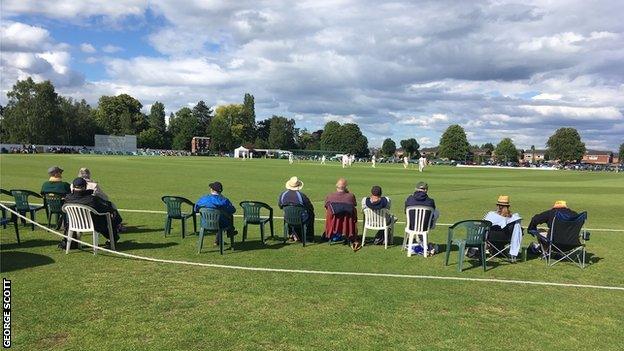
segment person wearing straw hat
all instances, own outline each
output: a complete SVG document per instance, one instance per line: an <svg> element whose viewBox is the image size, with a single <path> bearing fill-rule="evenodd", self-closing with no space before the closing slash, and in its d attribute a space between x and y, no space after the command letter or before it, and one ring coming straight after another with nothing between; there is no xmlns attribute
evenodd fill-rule
<svg viewBox="0 0 624 351"><path fill-rule="evenodd" d="M504 230L509 224L513 224L512 234L511 236L509 252L511 262L515 262L521 247L522 237L521 219L522 219L518 213L511 213L510 208L510 197L507 195L500 195L496 202L497 210L488 212L484 217L484 220L489 221L495 226L499 226L500 230Z"/></svg>
<svg viewBox="0 0 624 351"><path fill-rule="evenodd" d="M293 175L285 184L286 190L281 193L278 198L278 205L281 210L286 206L303 206L306 210L304 213L302 218L305 225L307 233L311 236L314 232L314 206L310 200L301 190L305 184L297 177ZM291 240L295 241L299 240L298 234L293 232L291 235Z"/></svg>
<svg viewBox="0 0 624 351"><path fill-rule="evenodd" d="M550 227L557 213L561 213L567 216L572 217L577 215L577 213L569 208L566 201L562 200L557 200L554 204L551 209L547 210L532 217L530 224L527 228L527 232L532 235L536 236L542 247L542 252L546 252L547 247L546 243L542 242L541 237L545 238L549 235L552 228ZM548 231L540 230L537 229L537 225L545 224L549 227Z"/></svg>

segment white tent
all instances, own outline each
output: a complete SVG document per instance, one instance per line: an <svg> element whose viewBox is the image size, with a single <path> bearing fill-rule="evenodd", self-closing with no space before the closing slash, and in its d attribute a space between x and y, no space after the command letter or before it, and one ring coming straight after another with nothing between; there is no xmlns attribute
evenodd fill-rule
<svg viewBox="0 0 624 351"><path fill-rule="evenodd" d="M247 158L249 154L249 149L242 147L244 146L239 146L241 147L235 149L234 152L234 158Z"/></svg>

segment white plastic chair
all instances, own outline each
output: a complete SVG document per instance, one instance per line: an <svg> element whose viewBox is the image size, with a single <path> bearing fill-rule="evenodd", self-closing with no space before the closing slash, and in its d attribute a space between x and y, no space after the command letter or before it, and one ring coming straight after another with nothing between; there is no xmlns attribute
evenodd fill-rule
<svg viewBox="0 0 624 351"><path fill-rule="evenodd" d="M97 252L99 235L95 229L91 214L105 216L107 221L108 232L111 237L110 243L113 250L115 250L115 244L113 239L112 241L112 234L113 236L111 217L109 213L99 213L89 206L78 204L65 204L62 208L67 215L68 228L67 229L68 237L67 239L66 254L69 253L71 242L73 238L73 234L76 233L78 240L83 233L93 233L94 256Z"/></svg>
<svg viewBox="0 0 624 351"><path fill-rule="evenodd" d="M387 219L390 215L389 210L385 208L375 210L368 208L363 209L365 221L364 219L364 226L362 238L362 247L365 243L365 239L367 228L375 231L384 230L384 241L385 249L387 249L388 243L388 238L390 233L391 240L394 232L394 221L390 221L390 223L387 223Z"/></svg>
<svg viewBox="0 0 624 351"><path fill-rule="evenodd" d="M411 258L412 252L412 247L415 236L423 247L423 254L426 258L428 249L427 245L428 241L428 233L431 228L434 216L434 210L432 207L422 206L411 206L406 208L406 221L405 234L403 244L403 249L407 249L407 256ZM412 224L412 217L414 222ZM420 238L422 235L422 242Z"/></svg>

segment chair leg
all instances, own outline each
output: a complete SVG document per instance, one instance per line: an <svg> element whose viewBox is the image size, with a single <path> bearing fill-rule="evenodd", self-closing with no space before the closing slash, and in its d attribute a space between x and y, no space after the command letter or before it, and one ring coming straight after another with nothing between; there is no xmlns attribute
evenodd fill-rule
<svg viewBox="0 0 624 351"><path fill-rule="evenodd" d="M260 226L261 241L264 245L265 243L265 238L264 227L264 223L261 223Z"/></svg>
<svg viewBox="0 0 624 351"><path fill-rule="evenodd" d="M388 247L388 229L387 226L384 230L384 241L385 249L389 248Z"/></svg>
<svg viewBox="0 0 624 351"><path fill-rule="evenodd" d="M224 234L222 230L219 230L217 233L218 236L219 234L220 240L219 238L220 254L223 255L224 251L224 239L223 234Z"/></svg>
<svg viewBox="0 0 624 351"><path fill-rule="evenodd" d="M414 234L412 234L410 233L409 235L407 249L407 256L410 257L412 256L412 247L414 238Z"/></svg>
<svg viewBox="0 0 624 351"><path fill-rule="evenodd" d="M197 222L196 215L194 212L192 216L193 224L193 234L196 234L197 232Z"/></svg>
<svg viewBox="0 0 624 351"><path fill-rule="evenodd" d="M242 240L243 244L246 240L247 236L248 225L247 222L244 222L243 227L243 231Z"/></svg>
<svg viewBox="0 0 624 351"><path fill-rule="evenodd" d="M459 246L458 256L459 254L458 261L458 272L462 272L463 268L464 253L465 247L465 243L461 242L458 246Z"/></svg>
<svg viewBox="0 0 624 351"><path fill-rule="evenodd" d="M366 226L364 226L363 233L362 232L362 237L361 246L363 247L365 244L365 239L367 230Z"/></svg>
<svg viewBox="0 0 624 351"><path fill-rule="evenodd" d="M204 233L204 228L200 228L198 240L198 254L201 253L202 245L203 247Z"/></svg>
<svg viewBox="0 0 624 351"><path fill-rule="evenodd" d="M306 245L307 239L307 226L303 224L302 223L301 227L303 235L302 234L302 239L303 247L307 246Z"/></svg>
<svg viewBox="0 0 624 351"><path fill-rule="evenodd" d="M485 249L485 245L482 245L480 249L481 253L481 263L483 267L483 270L485 273L486 269L486 264Z"/></svg>
<svg viewBox="0 0 624 351"><path fill-rule="evenodd" d="M274 236L274 225L272 217L269 222L271 237L273 240Z"/></svg>
<svg viewBox="0 0 624 351"><path fill-rule="evenodd" d="M283 239L285 244L288 241L289 229L288 223L284 222L284 234Z"/></svg>
<svg viewBox="0 0 624 351"><path fill-rule="evenodd" d="M35 218L36 216L35 211L30 211L30 215L32 222L35 222ZM31 223L31 231L34 231L35 227L34 223Z"/></svg>
<svg viewBox="0 0 624 351"><path fill-rule="evenodd" d="M182 218L181 220L182 224L182 239L186 238L185 237L186 225L186 218Z"/></svg>
<svg viewBox="0 0 624 351"><path fill-rule="evenodd" d="M16 216L15 215L15 220L13 221L16 235L16 237L18 245L21 244L20 239L19 233L19 229L18 220Z"/></svg>
<svg viewBox="0 0 624 351"><path fill-rule="evenodd" d="M448 266L448 264L451 248L451 243L449 242L447 242L445 257L445 266Z"/></svg>
<svg viewBox="0 0 624 351"><path fill-rule="evenodd" d="M165 238L169 233L171 224L171 220L170 217L167 216L165 222L165 226L164 230Z"/></svg>
<svg viewBox="0 0 624 351"><path fill-rule="evenodd" d="M406 232L405 231L402 245L402 250L405 249L406 249L407 242L408 236L409 234Z"/></svg>
<svg viewBox="0 0 624 351"><path fill-rule="evenodd" d="M71 240L72 242L73 233L72 231L68 231L68 235L66 239L67 243L66 244L66 254L68 254L70 250Z"/></svg>
<svg viewBox="0 0 624 351"><path fill-rule="evenodd" d="M52 213L51 213L46 210L46 215L48 223L48 227L51 227L51 221Z"/></svg>
<svg viewBox="0 0 624 351"><path fill-rule="evenodd" d="M234 235L231 235L230 238L230 247L231 251L234 251Z"/></svg>
<svg viewBox="0 0 624 351"><path fill-rule="evenodd" d="M98 233L95 231L93 231L93 254L96 256L99 243L99 233ZM112 233L110 233L111 239L112 239ZM114 240L114 239L112 240L113 242Z"/></svg>
<svg viewBox="0 0 624 351"><path fill-rule="evenodd" d="M423 256L426 258L428 255L428 236L426 231L422 236L423 240L422 240L421 244L423 248Z"/></svg>

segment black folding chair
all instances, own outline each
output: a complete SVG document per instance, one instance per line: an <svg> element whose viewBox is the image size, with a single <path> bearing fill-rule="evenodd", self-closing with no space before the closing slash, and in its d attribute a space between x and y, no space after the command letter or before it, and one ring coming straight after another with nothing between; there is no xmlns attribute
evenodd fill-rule
<svg viewBox="0 0 624 351"><path fill-rule="evenodd" d="M513 233L514 227L519 221L510 222L503 228L497 225L493 225L490 229L487 236L486 240L486 244L490 252L490 255L487 259L488 262L496 257L508 259L512 259L509 254L509 249L511 245L511 240ZM526 261L526 252L523 257ZM522 249L519 253L522 254Z"/></svg>
<svg viewBox="0 0 624 351"><path fill-rule="evenodd" d="M589 239L589 232L583 229L584 224L587 218L587 212L583 212L575 216L568 216L558 212L552 222L550 232L546 238L537 235L546 247L546 261L548 266L552 266L564 260L569 260L583 269L586 265L585 261L586 255L585 241Z"/></svg>

